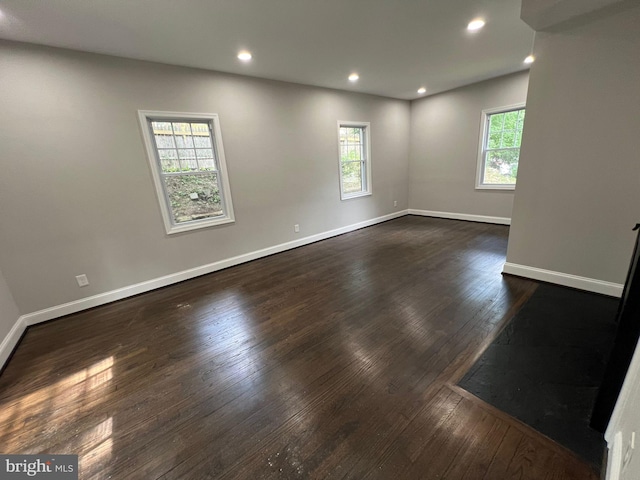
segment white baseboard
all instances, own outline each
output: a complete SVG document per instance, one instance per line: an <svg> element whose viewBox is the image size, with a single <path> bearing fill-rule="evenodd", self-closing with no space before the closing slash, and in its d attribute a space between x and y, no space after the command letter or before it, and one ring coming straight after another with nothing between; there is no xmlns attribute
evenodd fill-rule
<svg viewBox="0 0 640 480"><path fill-rule="evenodd" d="M446 212L413 209L409 209L408 212L411 215L416 215L440 218L462 220L484 223L488 223L506 225L511 225L511 218L503 217L497 217L480 215Z"/></svg>
<svg viewBox="0 0 640 480"><path fill-rule="evenodd" d="M0 369L3 367L11 355L26 329L26 325L21 317L19 317L9 332L5 337L0 344Z"/></svg>
<svg viewBox="0 0 640 480"><path fill-rule="evenodd" d="M506 262L503 268L503 273L510 274L518 276L551 283L615 297L621 297L623 291L624 285L610 282L553 271L522 265Z"/></svg>
<svg viewBox="0 0 640 480"><path fill-rule="evenodd" d="M309 244L407 215L409 210L403 210L397 212L321 233L277 245L175 273L78 300L55 306L21 316L0 345L0 368L4 365L27 327L36 324L143 293L253 260Z"/></svg>

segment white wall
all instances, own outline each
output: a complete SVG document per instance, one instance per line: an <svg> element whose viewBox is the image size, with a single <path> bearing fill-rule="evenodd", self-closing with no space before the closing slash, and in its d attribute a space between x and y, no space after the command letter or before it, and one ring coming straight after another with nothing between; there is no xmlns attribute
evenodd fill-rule
<svg viewBox="0 0 640 480"><path fill-rule="evenodd" d="M367 220L407 208L409 102L197 70L9 42L0 42L0 106L0 169L0 265L21 312L25 314L306 236ZM171 236L165 234L137 122L137 109L219 113L237 223ZM337 125L338 120L371 121L373 196L344 201L339 200ZM73 277L85 272L92 284L80 290ZM300 224L300 234L292 232L295 223Z"/></svg>
<svg viewBox="0 0 640 480"><path fill-rule="evenodd" d="M409 203L411 209L511 218L513 191L475 190L477 163L482 110L525 102L528 83L528 72L522 72L478 83L412 102L411 107L411 133L410 156Z"/></svg>
<svg viewBox="0 0 640 480"><path fill-rule="evenodd" d="M537 34L535 45L537 60L531 69L527 111L507 257L507 263L623 285L631 256L635 234L631 229L640 219L640 96L638 86L640 75L640 6L581 26L558 32Z"/></svg>
<svg viewBox="0 0 640 480"><path fill-rule="evenodd" d="M605 435L609 449L609 454L606 480L637 480L640 476L640 411L638 407L640 403L640 349L636 347L634 355ZM631 450L632 436L635 432L635 447Z"/></svg>

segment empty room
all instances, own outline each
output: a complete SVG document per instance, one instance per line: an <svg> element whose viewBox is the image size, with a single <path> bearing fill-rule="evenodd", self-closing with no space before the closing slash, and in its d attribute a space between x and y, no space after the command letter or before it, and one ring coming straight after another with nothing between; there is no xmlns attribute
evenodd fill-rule
<svg viewBox="0 0 640 480"><path fill-rule="evenodd" d="M525 479L640 479L636 434L640 429L640 353L634 354L640 330L640 275L636 225L640 222L640 5L637 0L341 0L198 0L172 1L0 0L0 478L133 479Z"/></svg>

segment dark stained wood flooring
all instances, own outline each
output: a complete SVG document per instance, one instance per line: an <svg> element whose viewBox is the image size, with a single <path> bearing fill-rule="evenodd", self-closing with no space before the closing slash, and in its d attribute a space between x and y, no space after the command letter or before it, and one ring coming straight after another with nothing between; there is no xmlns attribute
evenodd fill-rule
<svg viewBox="0 0 640 480"><path fill-rule="evenodd" d="M0 378L0 453L72 453L80 455L80 478L145 479L258 479L262 478L359 479L598 479L597 473L566 449L454 385L535 289L537 283L501 275L509 227L408 216L29 328Z"/></svg>

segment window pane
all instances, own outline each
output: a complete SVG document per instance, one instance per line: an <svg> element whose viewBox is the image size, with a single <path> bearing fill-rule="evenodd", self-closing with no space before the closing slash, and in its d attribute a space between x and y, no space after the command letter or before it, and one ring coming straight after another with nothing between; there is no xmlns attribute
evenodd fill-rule
<svg viewBox="0 0 640 480"><path fill-rule="evenodd" d="M353 193L363 191L362 176L362 162L351 162L342 164L343 188L344 193Z"/></svg>
<svg viewBox="0 0 640 480"><path fill-rule="evenodd" d="M515 130L517 125L518 117L518 111L510 111L512 112L507 112L503 115L505 116L504 123L504 129L507 130Z"/></svg>
<svg viewBox="0 0 640 480"><path fill-rule="evenodd" d="M151 122L154 134L157 134L172 135L173 133L172 127L170 122L165 122L153 121L155 122Z"/></svg>
<svg viewBox="0 0 640 480"><path fill-rule="evenodd" d="M350 128L348 132L349 136L349 142L352 143L361 143L362 139L361 138L362 129L360 128Z"/></svg>
<svg viewBox="0 0 640 480"><path fill-rule="evenodd" d="M156 134L155 136L156 144L158 148L175 148L174 140L172 135L166 135Z"/></svg>
<svg viewBox="0 0 640 480"><path fill-rule="evenodd" d="M498 150L494 151L489 151L486 153L484 177L483 183L488 184L515 184L516 181L519 157L519 150Z"/></svg>
<svg viewBox="0 0 640 480"><path fill-rule="evenodd" d="M489 118L490 126L490 132L492 133L497 132L501 132L503 128L504 120L504 114L493 114L495 115L490 115L490 120Z"/></svg>
<svg viewBox="0 0 640 480"><path fill-rule="evenodd" d="M180 170L178 159L178 155L176 150L157 150L160 158L163 173L176 172Z"/></svg>
<svg viewBox="0 0 640 480"><path fill-rule="evenodd" d="M198 159L213 159L213 151L210 149L198 149L197 148L196 153Z"/></svg>
<svg viewBox="0 0 640 480"><path fill-rule="evenodd" d="M501 141L501 137L502 137L500 132L493 132L495 133L490 133L489 138L489 142L488 148L491 149L500 148Z"/></svg>
<svg viewBox="0 0 640 480"><path fill-rule="evenodd" d="M195 150L191 149L180 149L178 150L179 158L182 159L195 159L196 157Z"/></svg>
<svg viewBox="0 0 640 480"><path fill-rule="evenodd" d="M359 146L350 146L347 153L347 159L351 161L361 160L363 158L361 154L361 147Z"/></svg>
<svg viewBox="0 0 640 480"><path fill-rule="evenodd" d="M339 125L339 143L341 184L342 188L341 196L343 199L351 194L364 193L370 193L370 185L368 185L367 176L368 161L367 157L369 153L366 149L368 148L368 132L366 126L359 126Z"/></svg>
<svg viewBox="0 0 640 480"><path fill-rule="evenodd" d="M179 163L176 161L167 160L163 160L162 162L161 160L161 165L163 173L172 173L180 171Z"/></svg>
<svg viewBox="0 0 640 480"><path fill-rule="evenodd" d="M192 133L195 137L197 135L210 136L210 131L209 124L207 123L191 123L191 127Z"/></svg>
<svg viewBox="0 0 640 480"><path fill-rule="evenodd" d="M516 147L516 138L515 131L504 131L502 137L502 143L501 147L506 148Z"/></svg>
<svg viewBox="0 0 640 480"><path fill-rule="evenodd" d="M176 136L181 135L191 135L191 128L189 123L184 123L174 122L173 124L172 122L173 131Z"/></svg>
<svg viewBox="0 0 640 480"><path fill-rule="evenodd" d="M341 145L340 148L340 159L342 162L347 161L349 160L348 155L348 146L344 145Z"/></svg>
<svg viewBox="0 0 640 480"><path fill-rule="evenodd" d="M203 174L185 174L168 176L164 177L166 191L174 223L178 224L195 220L214 217L223 215L217 172Z"/></svg>
<svg viewBox="0 0 640 480"><path fill-rule="evenodd" d="M193 171L198 169L198 165L196 159L195 150L191 149L179 149L178 154L180 159L181 171Z"/></svg>
<svg viewBox="0 0 640 480"><path fill-rule="evenodd" d="M212 148L210 136L209 138L208 133L207 131L207 136L194 136L193 139L196 148Z"/></svg>
<svg viewBox="0 0 640 480"><path fill-rule="evenodd" d="M158 153L161 160L175 159L177 160L178 159L178 155L176 150L174 149L158 149Z"/></svg>
<svg viewBox="0 0 640 480"><path fill-rule="evenodd" d="M198 161L199 167L201 171L208 171L215 170L215 163L213 159L199 159Z"/></svg>
<svg viewBox="0 0 640 480"><path fill-rule="evenodd" d="M517 132L516 137L516 147L521 147L522 137L523 133L521 130Z"/></svg>
<svg viewBox="0 0 640 480"><path fill-rule="evenodd" d="M177 147L180 148L193 148L194 146L193 137L189 135L176 135L175 138Z"/></svg>
<svg viewBox="0 0 640 480"><path fill-rule="evenodd" d="M524 119L525 115L525 111L524 109L519 111L518 126L517 125L518 130L522 130L523 128Z"/></svg>

